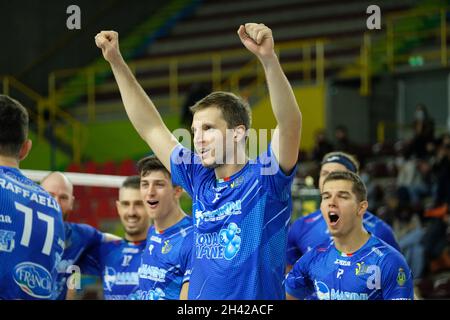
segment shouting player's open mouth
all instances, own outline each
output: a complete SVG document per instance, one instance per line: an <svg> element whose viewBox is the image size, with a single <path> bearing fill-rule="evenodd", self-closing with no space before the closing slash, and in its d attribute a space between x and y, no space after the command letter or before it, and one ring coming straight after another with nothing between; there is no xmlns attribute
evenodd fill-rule
<svg viewBox="0 0 450 320"><path fill-rule="evenodd" d="M340 218L338 213L334 211L330 211L329 213L328 211L328 216L330 224L330 226L336 226Z"/></svg>

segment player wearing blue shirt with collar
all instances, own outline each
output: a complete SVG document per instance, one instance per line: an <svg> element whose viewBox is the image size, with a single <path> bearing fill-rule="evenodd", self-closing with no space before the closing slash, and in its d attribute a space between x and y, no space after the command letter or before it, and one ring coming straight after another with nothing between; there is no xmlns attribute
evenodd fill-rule
<svg viewBox="0 0 450 320"><path fill-rule="evenodd" d="M193 106L193 141L197 155L183 147L163 122L156 108L127 66L120 53L117 32L103 31L96 35L96 45L102 49L103 56L109 62L119 87L126 111L135 128L172 175L172 182L184 188L193 199L194 237L195 249L189 286L188 299L285 299L284 287L285 253L287 242L287 230L292 206L290 189L295 173L299 147L302 118L294 93L282 69L274 50L274 42L271 29L263 24L248 23L239 27L238 36L245 47L258 58L265 72L272 108L277 124L267 151L254 160L249 160L246 154L246 146L251 120L249 104L231 93L214 92Z"/></svg>
<svg viewBox="0 0 450 320"><path fill-rule="evenodd" d="M81 273L100 276L102 278L104 298L106 300L138 300L137 291L139 287L139 280L138 271L141 264L141 259L142 253L146 245L146 237L151 221L148 213L141 197L140 188L140 176L132 176L126 178L119 190L119 199L116 203L117 210L122 224L125 230L125 239L108 242L99 243L85 252L79 262Z"/></svg>
<svg viewBox="0 0 450 320"><path fill-rule="evenodd" d="M172 185L170 173L156 157L150 156L139 161L138 167L141 177L141 194L153 223L147 235L147 245L142 257L142 262L139 272L139 287L138 298L144 300L170 300L187 299L187 295L191 270L191 265L193 246L193 230L192 219L183 212L179 204L179 199L183 191L181 187Z"/></svg>
<svg viewBox="0 0 450 320"><path fill-rule="evenodd" d="M19 102L4 95L0 95L0 300L25 299L29 300L50 299L56 299L57 268L62 256L64 245L64 232L63 219L59 205L45 190L23 175L19 169L19 164L28 154L32 145L31 140L27 139L29 118L26 110Z"/></svg>
<svg viewBox="0 0 450 320"><path fill-rule="evenodd" d="M286 277L286 289L288 299L303 299L309 297L314 291L318 299L325 300L409 300L414 298L413 285L413 279L410 269L402 255L396 250L385 242L367 232L363 226L363 216L367 208L367 192L363 183L357 175L351 172L333 172L325 179L322 189L321 210L330 232L334 239L334 243L327 242L314 248L300 258Z"/></svg>
<svg viewBox="0 0 450 320"><path fill-rule="evenodd" d="M327 225L320 210L316 211L300 218L293 222L289 230L288 238L287 261L287 271L289 271L297 260L304 254L316 246L325 243L327 240L332 241ZM349 171L358 174L359 168L359 162L352 155L342 152L331 152L324 156L322 162L319 179L319 189L321 189L325 179L331 172L340 171ZM367 231L381 239L399 251L400 249L392 229L388 224L368 211L363 215L363 223L364 227Z"/></svg>
<svg viewBox="0 0 450 320"><path fill-rule="evenodd" d="M80 279L72 276L73 272L79 272L77 265L79 259L84 251L101 243L119 239L120 238L110 234L102 233L90 225L67 222L68 217L73 211L73 207L75 198L73 194L73 185L67 177L62 172L52 172L41 180L41 186L55 198L60 206L63 215L65 234L65 246L62 259L58 266L58 283L57 290L59 293L57 299L59 300L70 299L70 295L67 295L69 288L75 289L80 284L75 281Z"/></svg>

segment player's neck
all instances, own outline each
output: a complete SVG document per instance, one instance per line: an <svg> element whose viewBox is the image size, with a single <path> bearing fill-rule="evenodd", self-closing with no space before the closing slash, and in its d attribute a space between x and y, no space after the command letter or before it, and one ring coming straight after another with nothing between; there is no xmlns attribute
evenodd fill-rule
<svg viewBox="0 0 450 320"><path fill-rule="evenodd" d="M141 233L136 235L133 235L125 234L125 240L131 242L138 242L146 240L146 235L147 237L146 231L145 233Z"/></svg>
<svg viewBox="0 0 450 320"><path fill-rule="evenodd" d="M176 207L173 212L163 219L155 219L153 223L157 232L160 232L165 230L171 227L176 224L183 219L186 215L179 207Z"/></svg>
<svg viewBox="0 0 450 320"><path fill-rule="evenodd" d="M348 254L353 253L357 251L367 242L371 235L361 227L361 229L356 230L344 236L336 237L333 238L336 249L344 253Z"/></svg>
<svg viewBox="0 0 450 320"><path fill-rule="evenodd" d="M240 171L248 162L248 158L246 153L244 143L239 145L235 145L235 150L233 157L226 160L226 163L216 168L215 169L215 174L217 179L222 179L230 177Z"/></svg>
<svg viewBox="0 0 450 320"><path fill-rule="evenodd" d="M0 154L0 166L11 167L15 168L19 168L19 164L18 160L13 158L2 156Z"/></svg>
<svg viewBox="0 0 450 320"><path fill-rule="evenodd" d="M244 167L246 163L242 164L225 164L215 169L215 175L217 179L223 179L229 177L230 177L238 172Z"/></svg>

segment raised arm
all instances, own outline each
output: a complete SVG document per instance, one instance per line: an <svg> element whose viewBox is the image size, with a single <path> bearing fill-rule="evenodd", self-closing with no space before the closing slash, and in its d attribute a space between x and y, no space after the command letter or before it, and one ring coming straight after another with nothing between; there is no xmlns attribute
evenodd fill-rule
<svg viewBox="0 0 450 320"><path fill-rule="evenodd" d="M278 161L283 172L288 173L292 170L297 161L299 144L301 135L302 117L291 86L282 69L274 50L274 42L271 29L263 24L248 23L238 29L238 34L242 42L247 49L258 57L264 69L269 90L270 98L273 112L277 122L277 126L271 144L272 149Z"/></svg>
<svg viewBox="0 0 450 320"><path fill-rule="evenodd" d="M102 31L96 35L95 40L97 47L101 48L105 60L109 62L120 91L121 96L128 116L138 133L147 143L155 154L170 172L170 156L173 149L178 143L176 139L167 128L155 106L149 97L142 88L122 57L119 47L119 40L118 33L113 31Z"/></svg>

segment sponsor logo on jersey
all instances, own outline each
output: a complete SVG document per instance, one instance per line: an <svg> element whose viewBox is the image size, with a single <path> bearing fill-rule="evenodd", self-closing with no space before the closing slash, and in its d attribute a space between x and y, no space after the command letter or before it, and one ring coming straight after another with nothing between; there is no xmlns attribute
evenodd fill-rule
<svg viewBox="0 0 450 320"><path fill-rule="evenodd" d="M156 242L160 244L162 243L162 239L159 237L153 235L152 237L151 235L150 241Z"/></svg>
<svg viewBox="0 0 450 320"><path fill-rule="evenodd" d="M15 266L13 273L13 278L16 284L20 287L22 291L33 297L38 298L46 299L51 297L52 293L52 279L51 275L45 268L40 265L36 264L32 262L24 262Z"/></svg>
<svg viewBox="0 0 450 320"><path fill-rule="evenodd" d="M138 272L117 272L114 268L106 266L104 272L104 282L106 290L112 291L112 286L131 285L139 285L139 276Z"/></svg>
<svg viewBox="0 0 450 320"><path fill-rule="evenodd" d="M209 259L223 259L230 260L234 258L240 249L241 245L241 230L236 223L230 223L227 227L220 230L220 232L208 233L203 234L197 233L195 237L196 249L196 257L200 259L204 258Z"/></svg>
<svg viewBox="0 0 450 320"><path fill-rule="evenodd" d="M233 188L237 188L243 184L244 182L244 177L239 177L233 181L230 186L233 190Z"/></svg>
<svg viewBox="0 0 450 320"><path fill-rule="evenodd" d="M381 251L382 250L380 250L376 247L372 247L372 252L373 252L379 256L380 256L380 257L384 255Z"/></svg>
<svg viewBox="0 0 450 320"><path fill-rule="evenodd" d="M124 254L128 253L131 254L135 254L139 253L140 249L139 251L139 248L135 248L127 247L123 249L122 252Z"/></svg>
<svg viewBox="0 0 450 320"><path fill-rule="evenodd" d="M323 282L315 280L314 284L318 300L368 300L368 295L365 293L360 293L338 290L333 288L330 290L328 286Z"/></svg>
<svg viewBox="0 0 450 320"><path fill-rule="evenodd" d="M231 201L226 203L218 209L210 211L204 211L197 209L195 210L195 214L194 216L196 220L196 225L199 226L203 222L216 221L220 221L227 217L231 215L241 215L241 200L236 201Z"/></svg>
<svg viewBox="0 0 450 320"><path fill-rule="evenodd" d="M363 275L367 273L367 264L366 266L364 262L358 262L356 267L355 270L355 275L358 276Z"/></svg>
<svg viewBox="0 0 450 320"><path fill-rule="evenodd" d="M13 251L15 247L15 241L14 236L15 238L15 232L6 230L0 230L0 251L4 252L8 252L8 253Z"/></svg>
<svg viewBox="0 0 450 320"><path fill-rule="evenodd" d="M214 191L216 192L220 192L228 187L228 185L224 185L226 186L213 187Z"/></svg>
<svg viewBox="0 0 450 320"><path fill-rule="evenodd" d="M139 290L134 294L133 295L130 300L164 300L165 295L164 291L160 288L156 288L153 290L146 291L144 290Z"/></svg>
<svg viewBox="0 0 450 320"><path fill-rule="evenodd" d="M146 279L158 282L165 282L165 278L166 276L167 270L152 266L143 263L140 267L138 273L140 278L142 279Z"/></svg>
<svg viewBox="0 0 450 320"><path fill-rule="evenodd" d="M343 266L349 266L351 265L351 261L347 260L336 259L334 263L335 264L337 264Z"/></svg>
<svg viewBox="0 0 450 320"><path fill-rule="evenodd" d="M170 252L172 248L172 244L170 244L169 240L165 240L167 241L164 241L164 245L161 250L161 252L162 254L166 254Z"/></svg>
<svg viewBox="0 0 450 320"><path fill-rule="evenodd" d="M0 214L0 223L2 223L11 224L12 222L12 220L10 216L8 215L6 215Z"/></svg>
<svg viewBox="0 0 450 320"><path fill-rule="evenodd" d="M406 280L406 275L403 268L399 268L399 270L397 276L397 282L399 286L403 286L405 284Z"/></svg>

